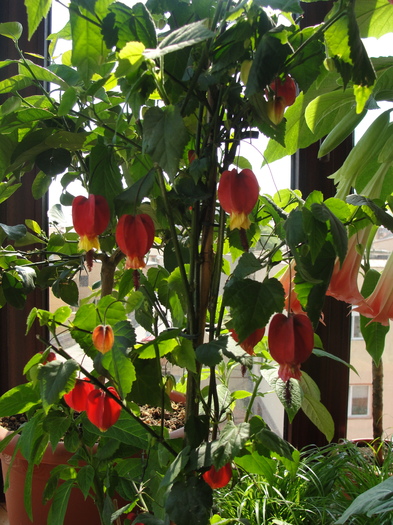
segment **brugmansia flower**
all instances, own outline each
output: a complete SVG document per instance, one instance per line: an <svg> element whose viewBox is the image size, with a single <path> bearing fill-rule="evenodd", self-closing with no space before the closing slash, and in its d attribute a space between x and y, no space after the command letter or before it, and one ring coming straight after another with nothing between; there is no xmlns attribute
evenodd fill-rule
<svg viewBox="0 0 393 525"><path fill-rule="evenodd" d="M371 226L365 228L351 236L348 242L348 248L346 256L342 265L338 259L336 260L329 286L326 294L332 296L338 300L346 302L355 305L363 304L364 299L359 290L358 283L359 271L363 255L365 244L370 232Z"/></svg>
<svg viewBox="0 0 393 525"><path fill-rule="evenodd" d="M121 405L118 403L103 390L101 389L94 389L87 395L86 412L89 421L92 423L103 432L107 430L116 423L119 418L121 410ZM120 399L119 395L113 387L108 387L108 390L113 394Z"/></svg>
<svg viewBox="0 0 393 525"><path fill-rule="evenodd" d="M263 337L265 332L265 328L261 328L256 330L240 343L240 347L246 352L250 355L255 355L254 348ZM239 338L237 334L234 329L230 329L231 334L234 340L239 344Z"/></svg>
<svg viewBox="0 0 393 525"><path fill-rule="evenodd" d="M89 381L85 379L77 379L74 387L71 391L64 395L64 399L68 406L78 412L85 411L88 395L94 389L94 385Z"/></svg>
<svg viewBox="0 0 393 525"><path fill-rule="evenodd" d="M110 216L110 208L105 198L100 195L89 195L89 197L79 196L75 197L72 204L72 217L74 229L80 237L78 246L80 250L89 251L94 248L98 250L100 248L98 236L103 233L109 224Z"/></svg>
<svg viewBox="0 0 393 525"><path fill-rule="evenodd" d="M280 313L273 316L270 322L268 337L268 344L270 353L273 359L280 365L278 375L284 382L291 378L298 379L301 377L300 366L311 355L314 345L314 333L312 324L307 315L301 314L290 315L288 316Z"/></svg>
<svg viewBox="0 0 393 525"><path fill-rule="evenodd" d="M218 470L213 466L208 470L202 476L205 482L213 489L225 487L230 481L232 477L232 470L231 465L232 464L228 463Z"/></svg>
<svg viewBox="0 0 393 525"><path fill-rule="evenodd" d="M220 204L225 211L230 214L230 229L241 228L248 229L251 223L248 216L254 207L258 199L259 193L259 186L255 175L250 169L243 169L240 173L235 169L229 170L223 172L220 179L218 189L218 197Z"/></svg>
<svg viewBox="0 0 393 525"><path fill-rule="evenodd" d="M116 241L121 251L127 256L126 263L126 268L138 269L145 267L144 257L153 245L155 230L153 221L149 215L145 214L137 215L124 215L120 217L116 230Z"/></svg>
<svg viewBox="0 0 393 525"><path fill-rule="evenodd" d="M103 353L103 354L107 352L112 349L114 342L114 335L112 327L109 325L99 325L93 330L92 337L93 343L96 349Z"/></svg>
<svg viewBox="0 0 393 525"><path fill-rule="evenodd" d="M389 326L389 319L393 319L393 288L392 284L393 278L393 253L392 251L374 290L370 296L366 298L364 302L355 308L358 312L368 318L371 318L374 322L378 322L385 326Z"/></svg>

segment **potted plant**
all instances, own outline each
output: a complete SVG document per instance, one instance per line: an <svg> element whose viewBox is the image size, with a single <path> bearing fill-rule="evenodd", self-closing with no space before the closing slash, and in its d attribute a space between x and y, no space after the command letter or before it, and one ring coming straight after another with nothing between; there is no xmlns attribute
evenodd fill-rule
<svg viewBox="0 0 393 525"><path fill-rule="evenodd" d="M241 144L262 134L272 138L265 155L271 161L328 135L321 152L326 154L352 131L374 99L383 99L392 72L389 60L369 60L358 31L373 36L384 32L364 0L335 2L323 25L301 29L291 14L303 12L299 2L274 2L275 13L256 2L171 3L170 7L154 1L129 7L119 2L74 2L69 7L70 17L62 31L50 36L53 57L59 39L69 40L71 50L45 68L20 51L19 74L0 83L1 90L11 95L2 106L1 128L6 146L1 152L5 179L2 188L4 199L17 190L26 172L37 167L32 195L38 199L60 178L61 202L50 211L53 229L49 234L27 217L25 225L2 225L1 302L20 307L32 287L48 288L68 305L51 312L34 307L27 320L28 331L38 323L49 330L41 350L26 365L27 382L10 390L0 400L0 416L27 413L16 448L31 464L25 486L26 514L32 519L30 492L33 466L40 463L46 449L62 440L73 457L53 471L43 497L52 500L49 523L62 524L71 490L76 485L86 498L93 498L103 525L138 511L138 522L208 524L212 503L212 489L229 482L232 462L245 465L275 453L292 460L292 449L252 413L251 402L259 395L260 373L250 393L231 391L226 378L233 367L251 368L254 359L281 399L291 419L301 407L329 438L334 424L318 398L318 386L299 368L312 352L323 351L314 330L319 322L326 293L335 294L331 275L348 275L347 247L371 224L392 225L384 203L392 191L387 177L392 163L384 145L391 131L387 117L365 134L373 149L355 147L348 164L336 175L338 197L326 200L319 191L303 199L297 190L284 190L268 196ZM185 370L186 416L184 440L170 440L163 426L153 428L140 420L138 404L168 406L173 380L161 374L161 357ZM75 276L100 265L100 281L87 301L79 302ZM58 329L67 330L93 364L91 369L73 359L61 345ZM385 323L391 311L380 312L375 302L355 297L365 316ZM245 395L251 398L244 422L235 425L232 415L233 404ZM27 4L30 36L49 6ZM0 25L0 34L17 42L23 29L17 21ZM146 258L152 249L162 256L163 263L146 268ZM366 164L366 160L382 163L383 169L357 176ZM378 0L378 13L392 20L390 2ZM62 226L61 207L72 206L72 224ZM344 202L352 186L360 189L364 196ZM148 341L137 340L137 324L150 334ZM40 95L23 96L28 85L39 87ZM73 196L69 185L77 180L84 190ZM33 240L41 247L24 250ZM12 436L6 437L0 446L4 450ZM119 509L117 494L126 502ZM47 363L51 351L58 357Z"/></svg>

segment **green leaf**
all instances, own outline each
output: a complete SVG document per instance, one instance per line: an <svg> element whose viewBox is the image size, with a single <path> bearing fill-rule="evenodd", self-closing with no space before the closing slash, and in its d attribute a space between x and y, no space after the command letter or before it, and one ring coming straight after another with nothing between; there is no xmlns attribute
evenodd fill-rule
<svg viewBox="0 0 393 525"><path fill-rule="evenodd" d="M250 435L250 427L249 423L240 423L239 425L235 425L233 421L228 421L222 430L219 438L217 447L213 453L213 462L216 469L223 467L227 463L240 454L244 446Z"/></svg>
<svg viewBox="0 0 393 525"><path fill-rule="evenodd" d="M276 312L281 312L284 306L284 295L283 288L280 282L274 278L270 278L260 282L249 279L239 280L231 280L225 287L223 300L224 304L230 306L233 322L233 327L237 333L240 340L244 340L253 332L259 328L266 326L272 314Z"/></svg>
<svg viewBox="0 0 393 525"><path fill-rule="evenodd" d="M18 91L30 86L33 84L33 80L29 78L24 75L15 75L4 80L0 81L0 94Z"/></svg>
<svg viewBox="0 0 393 525"><path fill-rule="evenodd" d="M0 35L10 38L13 40L19 40L19 39L22 34L23 30L23 26L18 22L6 22L4 23L0 23Z"/></svg>
<svg viewBox="0 0 393 525"><path fill-rule="evenodd" d="M223 350L226 349L228 342L228 337L221 337L217 339L201 345L196 349L196 357L199 362L207 366L212 367L218 365L223 359Z"/></svg>
<svg viewBox="0 0 393 525"><path fill-rule="evenodd" d="M94 468L90 465L85 465L78 470L77 477L77 481L79 489L81 490L85 498L87 498L92 487L94 482L95 472Z"/></svg>
<svg viewBox="0 0 393 525"><path fill-rule="evenodd" d="M347 197L347 202L352 205L357 206L366 206L370 208L374 213L379 222L389 230L393 231L393 220L392 216L377 205L373 200L363 196L359 195L351 195Z"/></svg>
<svg viewBox="0 0 393 525"><path fill-rule="evenodd" d="M184 368L191 372L197 373L196 364L196 359L194 349L191 341L181 337L180 341L180 345L175 348L172 352L171 356L174 360L177 366Z"/></svg>
<svg viewBox="0 0 393 525"><path fill-rule="evenodd" d="M360 36L363 38L372 37L379 38L385 34L390 32L393 25L393 15L391 5L384 0L356 0L355 5L355 13L357 22L360 32Z"/></svg>
<svg viewBox="0 0 393 525"><path fill-rule="evenodd" d="M146 112L143 124L144 135L143 136L143 152L151 155L152 159L173 179L178 170L180 158L182 158L184 149L188 141L188 133L181 117L179 107L168 106L164 108L153 107Z"/></svg>
<svg viewBox="0 0 393 525"><path fill-rule="evenodd" d="M255 439L270 451L278 454L281 456L293 461L292 453L294 448L290 444L268 428L264 428L256 435Z"/></svg>
<svg viewBox="0 0 393 525"><path fill-rule="evenodd" d="M0 397L0 417L11 416L25 412L40 402L40 397L39 393L32 382L22 384L9 390Z"/></svg>
<svg viewBox="0 0 393 525"><path fill-rule="evenodd" d="M147 49L144 54L147 59L155 59L163 56L167 54L201 42L210 38L214 37L214 33L207 27L206 21L201 20L181 27L173 31L166 37L162 40L158 48L154 49Z"/></svg>
<svg viewBox="0 0 393 525"><path fill-rule="evenodd" d="M291 50L289 44L282 44L280 40L279 35L272 32L268 32L263 35L258 45L250 71L247 83L246 92L247 97L264 91L274 78L280 72L285 61Z"/></svg>
<svg viewBox="0 0 393 525"><path fill-rule="evenodd" d="M136 374L136 379L133 383L131 393L129 397L131 400L140 405L147 404L151 406L160 406L162 403L162 382L161 369L157 365L157 359L135 359L134 363Z"/></svg>
<svg viewBox="0 0 393 525"><path fill-rule="evenodd" d="M14 226L8 226L2 223L0 223L0 228L2 229L9 239L13 240L17 240L21 239L26 235L27 231L25 225L21 224Z"/></svg>
<svg viewBox="0 0 393 525"><path fill-rule="evenodd" d="M209 521L210 511L213 503L212 494L212 489L199 477L192 476L184 480L178 481L173 485L166 501L165 508L171 520L175 523L193 525L207 525Z"/></svg>
<svg viewBox="0 0 393 525"><path fill-rule="evenodd" d="M109 428L105 433L105 437L111 440L115 440L125 445L129 445L141 450L147 450L148 446L148 437L145 431L138 421L132 418L123 409L122 411L120 417L116 424ZM86 421L84 424L89 431L94 435L100 436L102 434L96 426Z"/></svg>
<svg viewBox="0 0 393 525"><path fill-rule="evenodd" d="M38 377L40 381L40 389L43 406L46 412L51 406L59 401L64 394L72 389L74 385L76 374L79 369L78 363L72 359L62 362L55 360L39 368Z"/></svg>
<svg viewBox="0 0 393 525"><path fill-rule="evenodd" d="M329 442L331 441L334 435L334 422L330 414L324 405L320 401L320 392L317 386L310 376L303 371L300 384L304 394L301 407L305 414L324 435Z"/></svg>
<svg viewBox="0 0 393 525"><path fill-rule="evenodd" d="M130 358L124 354L122 346L117 343L115 338L115 343L111 351L104 354L101 362L105 369L108 370L111 376L115 381L118 392L123 399L131 390L132 384L136 378L135 368Z"/></svg>
<svg viewBox="0 0 393 525"><path fill-rule="evenodd" d="M74 480L67 480L59 485L54 495L49 512L48 517L48 523L55 523L59 525L63 525L67 509L71 491L74 485Z"/></svg>
<svg viewBox="0 0 393 525"><path fill-rule="evenodd" d="M245 470L248 473L252 474L252 473L261 475L265 477L267 481L270 485L274 486L275 480L275 474L277 466L277 459L272 459L261 455L256 451L254 451L250 454L246 454L242 456L235 458L235 463Z"/></svg>
<svg viewBox="0 0 393 525"><path fill-rule="evenodd" d="M365 516L370 520L373 516L385 513L391 513L393 509L393 478L389 477L389 478L379 483L375 486L362 493L357 497L355 499L336 522L337 525L348 523L348 519L355 515ZM378 523L378 518L376 518Z"/></svg>
<svg viewBox="0 0 393 525"><path fill-rule="evenodd" d="M276 367L275 369L262 370L262 374L265 380L271 385L284 408L291 423L296 414L302 406L303 396L303 392L298 381L294 379L290 379L286 382L282 381L278 376Z"/></svg>
<svg viewBox="0 0 393 525"><path fill-rule="evenodd" d="M112 148L108 148L100 143L92 149L90 157L90 170L89 191L90 193L104 196L107 200L113 212L113 204L115 197L122 192L121 173Z"/></svg>
<svg viewBox="0 0 393 525"><path fill-rule="evenodd" d="M68 168L71 163L72 159L71 154L67 149L61 148L50 148L39 154L37 156L35 160L37 167L48 176L53 177L64 172Z"/></svg>
<svg viewBox="0 0 393 525"><path fill-rule="evenodd" d="M93 23L90 18L91 16L85 10L81 9L82 14L86 17L81 17L79 13L75 8L70 10L70 20L73 44L72 49L72 65L77 68L85 84L90 80L94 73L98 72L107 51L101 33L101 28L99 24Z"/></svg>
<svg viewBox="0 0 393 525"><path fill-rule="evenodd" d="M141 204L142 200L150 194L154 185L156 173L154 169L150 169L147 174L138 180L125 190L119 193L115 199L115 208L118 215L129 213L130 214L135 214L138 206Z"/></svg>

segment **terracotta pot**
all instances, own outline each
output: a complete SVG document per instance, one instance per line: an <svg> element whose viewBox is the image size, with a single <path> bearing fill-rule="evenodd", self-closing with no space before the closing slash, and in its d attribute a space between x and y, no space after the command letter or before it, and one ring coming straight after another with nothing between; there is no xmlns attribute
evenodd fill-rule
<svg viewBox="0 0 393 525"><path fill-rule="evenodd" d="M9 476L9 487L5 494L9 525L46 525L51 502L44 505L42 501L42 495L52 469L57 465L66 464L73 454L65 449L64 444L59 442L54 452L48 445L40 464L34 467L32 490L33 521L30 520L25 510L23 497L24 493L24 487L28 463L19 451L14 460ZM84 499L82 492L78 488L72 489L63 525L100 525L100 519L98 511L92 498ZM0 455L3 477L5 481L19 435L15 435ZM180 402L185 401L185 395L171 392L170 397L173 401ZM172 439L184 437L184 427L170 433ZM0 442L11 432L0 426ZM121 500L117 506L121 507L127 503Z"/></svg>
<svg viewBox="0 0 393 525"><path fill-rule="evenodd" d="M63 443L59 443L54 452L49 445L40 464L34 467L32 490L33 521L30 520L25 510L23 499L25 479L28 466L28 462L18 451L9 474L9 487L5 494L9 525L27 525L33 523L37 525L45 525L50 507L50 503L43 505L42 500L42 495L46 484L50 476L51 471L56 465L65 464L72 454L66 450ZM92 498L84 499L81 491L76 488L71 491L70 498L65 518L64 525L100 525L100 519L99 514ZM1 454L0 454L3 478L5 480L19 435L15 435ZM11 432L0 426L0 442Z"/></svg>

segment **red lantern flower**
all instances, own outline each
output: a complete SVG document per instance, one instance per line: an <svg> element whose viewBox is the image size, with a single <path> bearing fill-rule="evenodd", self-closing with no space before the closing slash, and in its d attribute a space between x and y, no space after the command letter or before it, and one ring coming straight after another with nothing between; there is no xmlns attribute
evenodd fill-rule
<svg viewBox="0 0 393 525"><path fill-rule="evenodd" d="M213 489L225 487L230 481L232 477L232 470L231 465L232 464L228 463L218 470L213 466L201 476L207 484Z"/></svg>
<svg viewBox="0 0 393 525"><path fill-rule="evenodd" d="M240 173L235 169L228 171L224 171L221 176L218 188L218 199L223 209L230 214L230 229L240 228L248 229L251 224L248 215L254 207L258 199L259 193L259 187L257 179L254 173L248 169L243 169Z"/></svg>
<svg viewBox="0 0 393 525"><path fill-rule="evenodd" d="M114 335L112 327L109 325L98 325L93 331L92 336L94 347L99 351L104 354L112 349L114 342Z"/></svg>
<svg viewBox="0 0 393 525"><path fill-rule="evenodd" d="M314 345L314 333L312 324L307 315L301 314L289 315L289 317L281 313L274 315L270 323L268 338L269 351L274 360L280 365L278 375L284 382L291 378L300 379L301 375L300 366L311 355Z"/></svg>
<svg viewBox="0 0 393 525"><path fill-rule="evenodd" d="M88 395L94 389L94 385L89 381L85 379L77 379L74 387L71 391L64 395L64 399L68 406L78 412L85 411Z"/></svg>
<svg viewBox="0 0 393 525"><path fill-rule="evenodd" d="M116 231L116 240L119 247L123 253L127 256L126 263L126 268L130 268L137 269L145 267L144 257L153 245L155 230L153 221L149 215L145 214L137 215L124 215L120 217Z"/></svg>
<svg viewBox="0 0 393 525"><path fill-rule="evenodd" d="M98 250L100 248L98 236L103 233L109 224L110 216L110 211L109 206L105 198L100 195L89 195L89 197L79 196L75 197L72 204L72 213L73 225L80 238L78 246L80 250L89 251L94 248Z"/></svg>
<svg viewBox="0 0 393 525"><path fill-rule="evenodd" d="M57 360L56 354L52 351L50 351L47 356L45 360L41 363L44 365L55 360ZM41 354L45 353L43 351L39 353Z"/></svg>
<svg viewBox="0 0 393 525"><path fill-rule="evenodd" d="M240 343L240 347L246 352L250 355L255 355L254 348L263 337L265 332L265 327L256 330ZM229 329L234 340L239 344L239 338L237 333L233 329Z"/></svg>
<svg viewBox="0 0 393 525"><path fill-rule="evenodd" d="M297 91L295 82L290 75L286 75L286 76L283 82L278 76L270 85L270 89L274 92L274 96L276 99L280 98L284 100L285 107L291 106L295 102L296 98Z"/></svg>
<svg viewBox="0 0 393 525"><path fill-rule="evenodd" d="M112 397L108 396L106 392L101 389L94 389L87 395L86 413L89 420L103 432L116 423L119 418L121 411L121 405L115 401ZM120 399L120 397L113 387L109 387L108 390L113 394Z"/></svg>

